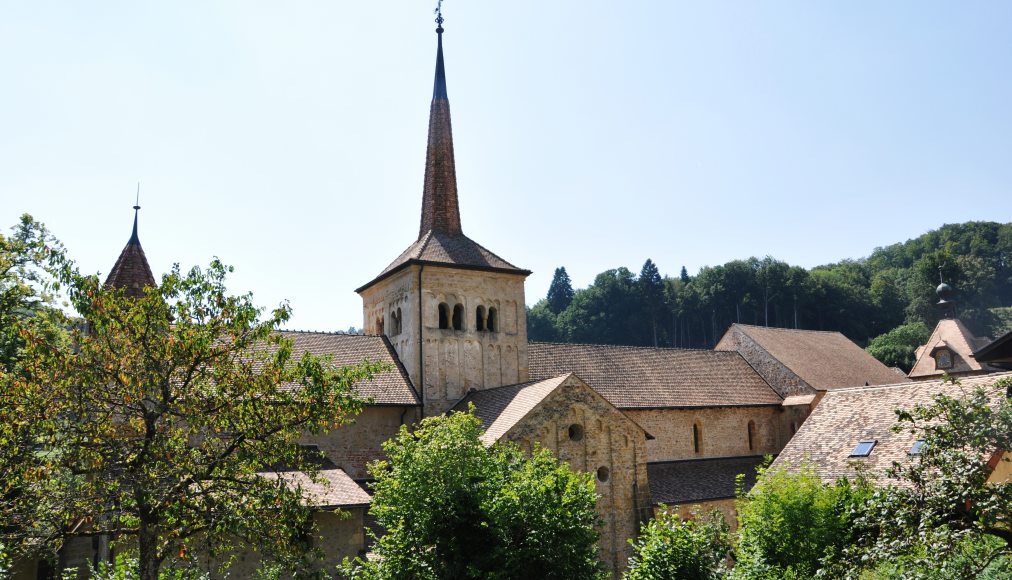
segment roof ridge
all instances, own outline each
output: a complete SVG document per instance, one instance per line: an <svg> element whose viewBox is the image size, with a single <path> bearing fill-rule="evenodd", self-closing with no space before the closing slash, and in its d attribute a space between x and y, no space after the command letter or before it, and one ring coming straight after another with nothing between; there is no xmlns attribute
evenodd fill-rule
<svg viewBox="0 0 1012 580"><path fill-rule="evenodd" d="M528 344L562 345L565 346L582 346L601 347L621 349L649 350L673 352L693 352L716 353L722 355L733 354L737 354L737 351L720 351L711 349L699 348L665 347L603 344L595 343L572 343L552 341L533 341L529 340Z"/></svg>
<svg viewBox="0 0 1012 580"><path fill-rule="evenodd" d="M887 390L902 387L923 386L934 385L941 386L948 379L938 378L927 380L916 380L900 383L894 383L883 385L874 385L838 388L829 391L826 393L842 393L865 392L876 390ZM949 383L955 386L965 386L966 381L971 380L975 382L986 379L992 379L997 380L1007 377L1012 377L1012 371L1000 373L991 373L967 376L960 378L960 383Z"/></svg>
<svg viewBox="0 0 1012 580"><path fill-rule="evenodd" d="M763 330L769 330L790 332L805 333L837 334L844 335L839 330L821 330L807 329L793 328L769 326L752 325L741 323L732 323L732 326L736 326L747 329L752 328Z"/></svg>

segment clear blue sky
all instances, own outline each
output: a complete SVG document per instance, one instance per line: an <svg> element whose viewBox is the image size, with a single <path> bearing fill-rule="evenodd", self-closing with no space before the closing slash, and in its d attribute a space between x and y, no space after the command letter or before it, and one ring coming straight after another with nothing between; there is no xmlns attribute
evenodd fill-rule
<svg viewBox="0 0 1012 580"><path fill-rule="evenodd" d="M579 288L604 269L625 266L636 272L649 256L669 275L752 255L774 257L806 267L869 254L874 247L902 241L950 222L1012 219L1012 2L713 2L552 0L502 2L446 0L445 47L464 233L517 265L534 271L527 284L528 304L544 296L554 268L564 264ZM155 273L207 262L215 254L235 266L234 291L251 290L266 307L288 298L295 310L291 328L334 330L361 325L361 300L352 290L375 276L417 236L428 112L434 63L433 0L338 2L169 1L5 2L0 21L0 226L9 227L25 211L48 224L84 270L107 273L129 236L135 183L141 181L141 239Z"/></svg>

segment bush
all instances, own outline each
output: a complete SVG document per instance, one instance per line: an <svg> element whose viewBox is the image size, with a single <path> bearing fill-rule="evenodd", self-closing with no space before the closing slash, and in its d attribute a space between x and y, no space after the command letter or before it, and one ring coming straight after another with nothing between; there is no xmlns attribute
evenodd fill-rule
<svg viewBox="0 0 1012 580"><path fill-rule="evenodd" d="M729 530L721 512L715 510L709 514L696 519L682 521L676 514L667 511L643 525L637 540L630 540L635 554L630 558L629 567L624 577L627 580L662 580L672 578L691 580L707 580L725 577L727 570L726 561L730 551Z"/></svg>

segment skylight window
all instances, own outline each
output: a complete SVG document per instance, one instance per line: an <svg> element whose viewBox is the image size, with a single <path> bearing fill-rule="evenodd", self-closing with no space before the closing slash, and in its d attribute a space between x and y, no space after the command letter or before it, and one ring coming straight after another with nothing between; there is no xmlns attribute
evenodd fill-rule
<svg viewBox="0 0 1012 580"><path fill-rule="evenodd" d="M868 457L872 451L877 441L873 440L866 440L859 442L850 455L850 457Z"/></svg>
<svg viewBox="0 0 1012 580"><path fill-rule="evenodd" d="M909 452L910 455L921 455L925 442L923 439L919 439L914 442Z"/></svg>

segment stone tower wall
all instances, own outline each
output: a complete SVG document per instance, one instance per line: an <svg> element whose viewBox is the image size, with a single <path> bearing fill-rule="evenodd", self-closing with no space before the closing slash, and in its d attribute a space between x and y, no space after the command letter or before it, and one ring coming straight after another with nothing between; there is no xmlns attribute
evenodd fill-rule
<svg viewBox="0 0 1012 580"><path fill-rule="evenodd" d="M413 264L407 268L363 291L364 327L366 334L385 334L395 348L412 381L423 397L425 416L445 412L471 389L479 390L528 381L527 338L523 274L512 274L439 266ZM495 330L477 330L478 307L483 308L487 318L491 308L496 312ZM463 309L462 328L458 331L452 327L452 311L458 304ZM440 328L439 304L446 304L449 328ZM421 279L421 321L419 321L419 275ZM399 307L400 325L393 323Z"/></svg>

